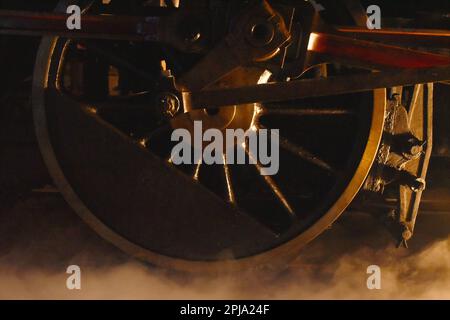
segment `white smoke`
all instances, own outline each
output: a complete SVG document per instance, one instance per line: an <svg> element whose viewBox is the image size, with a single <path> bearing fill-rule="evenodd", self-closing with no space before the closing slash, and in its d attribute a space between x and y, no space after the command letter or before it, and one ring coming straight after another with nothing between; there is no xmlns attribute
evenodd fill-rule
<svg viewBox="0 0 450 320"><path fill-rule="evenodd" d="M276 274L260 274L246 273L233 276L227 275L214 277L181 275L156 269L127 257L99 239L70 212L62 212L63 200L51 199L45 201L41 199L23 202L7 213L3 212L0 217L0 299L450 299L450 242L448 227L443 227L441 235L448 235L439 241L436 236L438 228L448 224L446 219L439 222L424 219L418 222L424 228L415 236L432 235L433 241L415 238L420 245L411 244L411 249L397 249L388 234L371 219L345 215L334 227L304 249L299 258L288 268ZM66 289L66 268L73 263L81 267L81 291ZM368 290L366 283L368 276L367 267L371 265L378 265L381 269L381 290Z"/></svg>

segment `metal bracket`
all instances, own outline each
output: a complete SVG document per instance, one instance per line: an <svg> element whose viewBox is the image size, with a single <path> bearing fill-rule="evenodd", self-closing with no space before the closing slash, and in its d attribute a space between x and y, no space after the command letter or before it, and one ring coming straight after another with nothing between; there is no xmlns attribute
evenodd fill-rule
<svg viewBox="0 0 450 320"><path fill-rule="evenodd" d="M407 242L413 235L415 223L418 213L422 192L426 186L426 177L432 149L433 111L433 84L420 84L413 87L413 92L401 87L392 88L392 98L387 108L384 137L374 166L371 173L365 183L364 190L384 196L390 192L394 193L396 200L396 208L388 212L388 226L398 240L399 245L407 246ZM402 105L402 101L409 100L408 106ZM404 99L407 92L411 95L408 99Z"/></svg>

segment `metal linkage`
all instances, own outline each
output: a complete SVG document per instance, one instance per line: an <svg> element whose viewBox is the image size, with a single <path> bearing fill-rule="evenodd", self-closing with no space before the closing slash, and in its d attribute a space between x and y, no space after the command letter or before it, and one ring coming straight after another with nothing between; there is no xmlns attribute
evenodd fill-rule
<svg viewBox="0 0 450 320"><path fill-rule="evenodd" d="M188 41L184 32L177 32L181 26L191 19L208 15L203 9L190 9L188 13L180 9L164 8L155 7L151 9L152 14L147 16L100 15L81 14L81 28L72 30L67 27L67 20L70 15L58 13L41 13L21 11L0 10L0 34L26 36L58 36L76 39L96 39L113 40L134 41L138 42L147 41L160 42L187 52L203 50L204 38L202 34L202 41Z"/></svg>
<svg viewBox="0 0 450 320"><path fill-rule="evenodd" d="M51 35L78 38L88 38L139 41L152 40L159 41L158 29L162 18L157 16L151 17L118 16L110 15L82 15L82 29L69 30L66 24L69 16L65 14L53 13L42 13L4 10L0 10L0 34L35 36Z"/></svg>
<svg viewBox="0 0 450 320"><path fill-rule="evenodd" d="M245 87L222 89L208 90L190 93L187 92L183 93L185 103L190 104L190 109L209 108L231 105L237 105L254 102L262 103L282 101L312 97L316 97L350 93L368 91L379 88L407 85L440 81L446 79L450 79L450 67L435 67L437 68L415 69L408 69L401 71L380 72L347 76L340 76L323 79L301 80L278 83L271 83Z"/></svg>
<svg viewBox="0 0 450 320"><path fill-rule="evenodd" d="M420 84L415 86L409 104L404 106L402 96L406 95L405 88L399 87L392 88L392 96L388 105L383 138L376 161L366 182L364 188L367 197L381 196L377 203L385 207L387 211L382 211L381 214L386 217L385 222L398 241L398 244L407 247L407 242L413 236L414 228L420 205L422 193L426 186L426 179L433 142L433 84L424 85ZM390 204L384 200L390 196L394 199L394 203Z"/></svg>

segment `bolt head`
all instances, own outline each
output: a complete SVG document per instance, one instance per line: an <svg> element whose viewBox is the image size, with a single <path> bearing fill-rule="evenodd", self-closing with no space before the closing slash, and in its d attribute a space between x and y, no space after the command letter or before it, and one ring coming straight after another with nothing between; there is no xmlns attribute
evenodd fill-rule
<svg viewBox="0 0 450 320"><path fill-rule="evenodd" d="M157 103L158 107L161 113L166 116L173 117L179 112L180 106L180 102L177 96L171 93L164 93L158 96Z"/></svg>
<svg viewBox="0 0 450 320"><path fill-rule="evenodd" d="M420 154L423 150L423 147L419 145L416 145L411 147L410 151L412 155L416 155Z"/></svg>
<svg viewBox="0 0 450 320"><path fill-rule="evenodd" d="M406 229L402 232L402 238L405 240L410 240L412 237L412 233L408 228L404 228Z"/></svg>
<svg viewBox="0 0 450 320"><path fill-rule="evenodd" d="M272 23L266 21L264 22L260 22L256 23L251 26L248 38L250 44L256 47L263 47L270 44L273 40L275 36L275 29Z"/></svg>

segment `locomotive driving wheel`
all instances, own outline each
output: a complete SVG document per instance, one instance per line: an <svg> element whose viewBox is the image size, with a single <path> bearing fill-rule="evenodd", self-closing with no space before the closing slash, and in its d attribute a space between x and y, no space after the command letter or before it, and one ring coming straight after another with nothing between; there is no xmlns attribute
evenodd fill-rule
<svg viewBox="0 0 450 320"><path fill-rule="evenodd" d="M168 120L160 113L158 87L162 74L167 76L170 70L175 78L182 77L205 53L183 53L157 43L138 43L113 41L69 40L57 37L43 38L38 54L34 78L33 106L36 131L42 154L55 183L68 203L81 218L101 236L126 252L158 266L185 271L230 271L256 267L277 267L296 257L300 248L329 227L347 207L360 189L374 161L382 135L386 100L386 89L379 89L368 92L309 98L275 104L250 104L189 112ZM262 176L260 164L232 165L208 165L201 163L180 166L171 163L171 133L178 128L191 129L195 120L203 121L205 128L256 130L263 128L279 129L280 152L279 171L275 176ZM232 87L278 80L266 69L253 66L239 69L217 83L214 87ZM323 64L310 69L303 77L325 77L347 72L341 65ZM103 5L93 5L85 9L100 13Z"/></svg>

